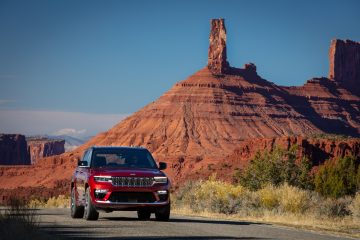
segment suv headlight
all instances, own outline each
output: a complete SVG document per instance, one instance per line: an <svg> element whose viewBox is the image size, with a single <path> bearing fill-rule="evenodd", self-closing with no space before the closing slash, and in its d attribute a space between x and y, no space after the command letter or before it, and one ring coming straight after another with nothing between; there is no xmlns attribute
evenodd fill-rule
<svg viewBox="0 0 360 240"><path fill-rule="evenodd" d="M154 181L155 185L156 183L165 184L168 182L168 178L166 177L160 176L158 177L154 177Z"/></svg>
<svg viewBox="0 0 360 240"><path fill-rule="evenodd" d="M94 180L97 182L112 182L112 177L110 176L94 176Z"/></svg>

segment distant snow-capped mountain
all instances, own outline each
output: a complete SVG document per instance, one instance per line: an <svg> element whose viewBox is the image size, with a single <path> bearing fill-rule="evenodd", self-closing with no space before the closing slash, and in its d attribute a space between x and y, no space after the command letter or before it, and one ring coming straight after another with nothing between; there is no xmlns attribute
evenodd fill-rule
<svg viewBox="0 0 360 240"><path fill-rule="evenodd" d="M60 135L56 136L49 136L49 137L57 139L64 139L65 141L65 150L66 152L71 151L75 149L89 140L92 136L87 136L80 138L78 138L66 135Z"/></svg>

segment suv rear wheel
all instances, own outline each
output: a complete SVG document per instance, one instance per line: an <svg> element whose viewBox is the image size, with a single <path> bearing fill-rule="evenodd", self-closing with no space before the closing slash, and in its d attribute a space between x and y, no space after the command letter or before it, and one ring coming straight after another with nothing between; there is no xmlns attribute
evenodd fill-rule
<svg viewBox="0 0 360 240"><path fill-rule="evenodd" d="M84 214L84 218L87 220L98 220L99 214L96 210L91 201L90 191L89 186L86 190L85 197L85 203Z"/></svg>
<svg viewBox="0 0 360 240"><path fill-rule="evenodd" d="M77 206L76 202L75 193L75 188L72 188L71 193L71 203L70 201L71 207L71 217L74 218L82 218L84 214L84 207L82 206Z"/></svg>
<svg viewBox="0 0 360 240"><path fill-rule="evenodd" d="M151 212L147 210L140 210L138 211L137 212L139 221L140 220L149 220L151 216Z"/></svg>
<svg viewBox="0 0 360 240"><path fill-rule="evenodd" d="M170 202L169 204L156 210L155 212L155 216L157 221L168 221L170 217Z"/></svg>

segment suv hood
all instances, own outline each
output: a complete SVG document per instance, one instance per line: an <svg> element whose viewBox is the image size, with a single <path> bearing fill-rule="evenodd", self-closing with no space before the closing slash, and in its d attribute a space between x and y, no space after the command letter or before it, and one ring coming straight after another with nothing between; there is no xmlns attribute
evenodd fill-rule
<svg viewBox="0 0 360 240"><path fill-rule="evenodd" d="M104 176L113 176L132 177L146 177L161 176L165 176L164 173L157 169L144 169L124 168L120 168L122 169L116 168L100 168L98 169L93 169L92 172L93 175Z"/></svg>

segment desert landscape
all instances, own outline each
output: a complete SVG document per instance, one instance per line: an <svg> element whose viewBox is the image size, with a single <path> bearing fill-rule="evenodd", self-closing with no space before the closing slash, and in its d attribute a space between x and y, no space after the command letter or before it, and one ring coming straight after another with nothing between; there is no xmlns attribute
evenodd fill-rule
<svg viewBox="0 0 360 240"><path fill-rule="evenodd" d="M241 67L230 65L227 53L233 51L227 46L228 36L224 18L215 18L210 20L209 42L207 64L185 79L177 82L158 98L121 120L109 129L73 146L60 137L26 136L21 133L0 133L0 203L5 205L14 197L39 206L44 206L60 199L61 203L55 206L65 207L70 193L70 179L85 150L92 146L140 146L148 149L158 162L166 162L168 167L165 171L172 183L172 197L176 214L219 217L238 216L255 221L259 219L255 212L265 221L283 224L290 216L307 228L318 224L321 230L341 232L348 236L359 237L360 175L360 41L345 39L329 39L328 59L323 59L328 65L328 75L303 80L302 86L282 86L260 76L255 62L250 62ZM325 203L339 210L335 213L323 213L320 206ZM332 225L331 219L337 219L341 222L337 230ZM311 223L304 219L308 213L313 213ZM274 171L271 176L260 176L261 172ZM291 205L284 203L286 196L297 196L289 200ZM325 177L335 173L336 180ZM259 205L254 207L255 198ZM250 209L246 214L244 209Z"/></svg>
<svg viewBox="0 0 360 240"><path fill-rule="evenodd" d="M33 165L24 167L1 167L2 199L6 199L13 188L18 193L28 194L28 188L35 194L45 194L49 197L67 193L72 172L85 149L91 146L142 146L148 148L154 155L157 160L167 162L170 168L167 172L176 187L185 181L205 178L216 172L224 181L231 181L234 169L243 167L258 151L271 150L275 145L288 149L294 145L299 145L298 156L307 155L316 167L326 160L349 155L360 157L360 98L356 83L360 76L360 44L349 40L332 40L329 50L329 77L314 78L306 81L305 85L298 87L280 87L258 75L254 63L247 64L242 68L231 67L226 58L226 32L224 19L213 19L211 25L208 65L185 80L179 82L159 98L125 119L106 132L99 134L75 150L59 155L37 159ZM326 138L327 134L345 135L349 137L337 139ZM223 163L230 164L227 169L220 168ZM215 167L208 171L209 163Z"/></svg>

